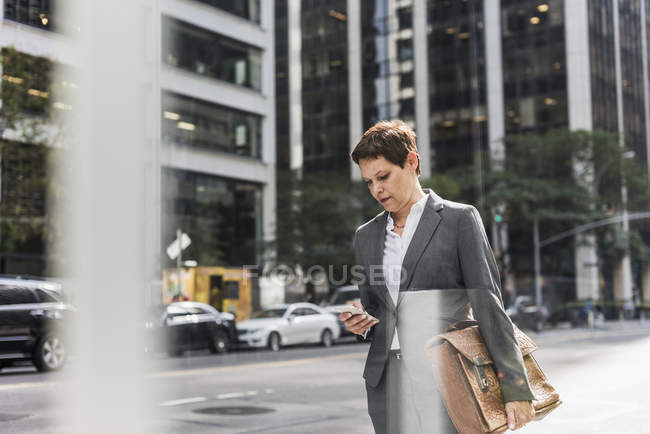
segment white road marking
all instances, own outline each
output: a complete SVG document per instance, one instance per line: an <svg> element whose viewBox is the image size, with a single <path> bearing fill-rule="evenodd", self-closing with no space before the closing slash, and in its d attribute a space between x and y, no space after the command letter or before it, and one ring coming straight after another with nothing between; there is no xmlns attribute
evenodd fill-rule
<svg viewBox="0 0 650 434"><path fill-rule="evenodd" d="M208 401L206 397L193 397L191 398L186 398L168 401L158 404L162 407L167 407L183 405L196 403ZM240 398L248 396L254 396L258 395L258 391L249 391L245 392L238 392L222 394L216 396L216 399L222 400L229 399Z"/></svg>
<svg viewBox="0 0 650 434"><path fill-rule="evenodd" d="M230 399L244 397L246 393L242 392L235 392L233 393L229 393L217 395L216 398L220 400L226 399Z"/></svg>
<svg viewBox="0 0 650 434"><path fill-rule="evenodd" d="M19 383L0 385L0 391L20 389L33 387L52 386L60 384L58 381L53 381L51 382L29 382Z"/></svg>
<svg viewBox="0 0 650 434"><path fill-rule="evenodd" d="M286 361L252 363L229 366L205 368L189 369L162 372L149 375L148 378L159 378L176 377L200 375L208 375L217 372L253 369L259 367L269 368L274 367L283 367L306 364L318 361L357 358L364 358L367 356L367 352L352 353L330 356L297 359Z"/></svg>
<svg viewBox="0 0 650 434"><path fill-rule="evenodd" d="M258 391L249 391L245 392L238 392L222 394L217 395L216 398L220 400L228 399L239 398L247 396L254 396L258 395Z"/></svg>
<svg viewBox="0 0 650 434"><path fill-rule="evenodd" d="M163 407L172 406L182 405L194 403L203 402L207 400L205 397L195 397L191 398L180 399L164 402L159 404L159 406Z"/></svg>

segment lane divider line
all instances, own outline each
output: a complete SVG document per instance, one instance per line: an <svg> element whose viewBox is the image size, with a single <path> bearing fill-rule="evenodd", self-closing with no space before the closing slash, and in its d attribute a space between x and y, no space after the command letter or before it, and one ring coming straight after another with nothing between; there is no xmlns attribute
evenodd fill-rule
<svg viewBox="0 0 650 434"><path fill-rule="evenodd" d="M159 406L164 407L174 406L203 402L207 400L207 398L203 397L193 397L191 398L187 398L168 401L159 404Z"/></svg>
<svg viewBox="0 0 650 434"><path fill-rule="evenodd" d="M207 401L207 397L193 397L187 398L179 399L168 401L158 404L161 407L167 407L198 403ZM248 396L254 396L258 395L258 391L254 391L241 392L237 392L221 394L217 395L215 399L222 400L240 398ZM267 389L267 393L271 393L270 389Z"/></svg>

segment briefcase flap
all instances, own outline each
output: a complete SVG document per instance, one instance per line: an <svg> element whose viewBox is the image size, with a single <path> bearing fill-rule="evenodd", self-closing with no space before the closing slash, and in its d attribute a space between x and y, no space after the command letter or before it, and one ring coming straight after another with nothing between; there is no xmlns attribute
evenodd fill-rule
<svg viewBox="0 0 650 434"><path fill-rule="evenodd" d="M488 350L482 339L478 326L472 326L459 330L455 330L439 335L438 338L446 341L465 357L473 363L480 366L493 363ZM526 335L513 325L515 337L524 356L533 352L537 347L535 343Z"/></svg>

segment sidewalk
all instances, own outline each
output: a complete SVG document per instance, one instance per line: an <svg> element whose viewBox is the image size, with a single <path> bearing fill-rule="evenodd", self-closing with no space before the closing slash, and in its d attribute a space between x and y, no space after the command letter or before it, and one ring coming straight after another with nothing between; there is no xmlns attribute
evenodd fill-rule
<svg viewBox="0 0 650 434"><path fill-rule="evenodd" d="M561 324L557 327L544 329L540 332L536 332L529 330L523 330L537 343L570 341L605 337L626 336L642 336L646 335L650 336L650 320L646 319L645 321L635 320L615 320L605 321L592 329L585 327L571 327L567 324Z"/></svg>

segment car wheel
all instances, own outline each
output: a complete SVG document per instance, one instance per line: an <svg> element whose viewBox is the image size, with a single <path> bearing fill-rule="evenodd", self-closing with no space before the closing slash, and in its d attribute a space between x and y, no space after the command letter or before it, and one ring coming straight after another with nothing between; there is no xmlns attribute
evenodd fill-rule
<svg viewBox="0 0 650 434"><path fill-rule="evenodd" d="M332 346L333 342L333 337L332 332L328 329L326 329L322 332L321 337L321 343L324 347L328 347Z"/></svg>
<svg viewBox="0 0 650 434"><path fill-rule="evenodd" d="M210 349L211 353L216 354L222 354L227 352L229 348L229 339L226 333L222 330L216 330L212 337L212 340L210 345Z"/></svg>
<svg viewBox="0 0 650 434"><path fill-rule="evenodd" d="M281 342L279 334L276 332L272 332L269 337L268 340L268 346L270 350L276 352L280 350L281 346Z"/></svg>
<svg viewBox="0 0 650 434"><path fill-rule="evenodd" d="M60 337L55 334L50 334L43 337L37 344L33 357L34 364L39 371L50 371L57 370L63 367L66 359L66 354L64 345Z"/></svg>

